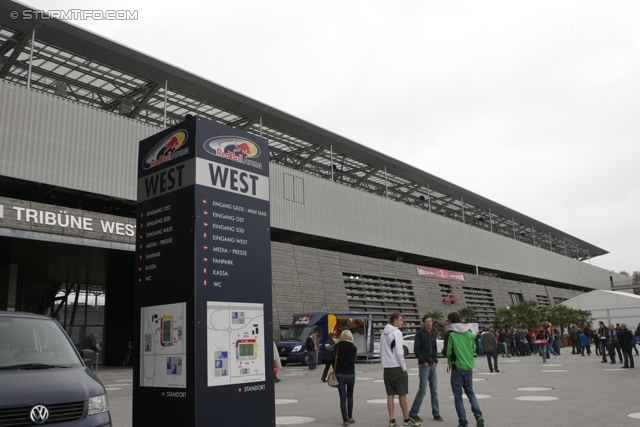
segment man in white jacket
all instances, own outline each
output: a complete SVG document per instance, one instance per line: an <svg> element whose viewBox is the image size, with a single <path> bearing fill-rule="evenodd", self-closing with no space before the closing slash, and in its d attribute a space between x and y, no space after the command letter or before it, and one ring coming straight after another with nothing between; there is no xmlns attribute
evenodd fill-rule
<svg viewBox="0 0 640 427"><path fill-rule="evenodd" d="M420 426L420 424L415 422L409 418L408 407L406 397L408 393L408 377L406 365L403 352L403 339L401 331L399 329L403 324L403 316L399 313L393 313L390 317L390 324L387 324L381 335L380 342L380 352L381 362L384 369L384 375L383 375L387 397L387 403L389 415L389 427L394 427L398 426L394 417L394 397L398 394L399 401L403 414L404 421L402 426Z"/></svg>

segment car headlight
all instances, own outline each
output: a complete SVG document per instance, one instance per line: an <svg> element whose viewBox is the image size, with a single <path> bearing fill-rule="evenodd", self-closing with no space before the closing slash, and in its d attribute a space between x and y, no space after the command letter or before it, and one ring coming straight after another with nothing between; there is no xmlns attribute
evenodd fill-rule
<svg viewBox="0 0 640 427"><path fill-rule="evenodd" d="M105 412L109 410L108 406L107 395L94 396L89 399L88 415L92 415L101 413Z"/></svg>
<svg viewBox="0 0 640 427"><path fill-rule="evenodd" d="M297 352L303 347L300 345L295 346L292 350L292 352Z"/></svg>

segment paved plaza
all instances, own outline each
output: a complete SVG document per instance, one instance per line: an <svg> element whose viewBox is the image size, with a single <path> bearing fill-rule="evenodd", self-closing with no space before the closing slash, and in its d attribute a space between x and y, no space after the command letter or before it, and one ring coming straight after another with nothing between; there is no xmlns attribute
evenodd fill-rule
<svg viewBox="0 0 640 427"><path fill-rule="evenodd" d="M487 426L505 427L526 426L612 426L617 427L640 426L640 369L622 369L619 363L615 365L600 363L601 358L593 354L589 356L572 355L566 351L561 357L549 359L544 365L540 356L516 358L498 358L500 373L489 373L485 357L477 357L474 375L474 388ZM341 426L338 392L320 381L321 370L311 371L305 366L290 365L283 368L279 376L283 380L275 385L277 425L304 425L310 427ZM357 375L354 397L355 426L387 426L386 399L380 363L358 363L356 367ZM131 427L132 385L132 368L100 367L98 374L107 389L114 427ZM429 393L425 398L420 415L424 420L422 426L458 426L445 362L442 358L438 371L438 390L440 409L444 422L435 421L431 418ZM407 358L410 380L409 407L418 388L417 359ZM267 427L273 424L256 420L254 427ZM466 406L471 427L475 426L467 401ZM396 403L396 420L402 417L400 407Z"/></svg>

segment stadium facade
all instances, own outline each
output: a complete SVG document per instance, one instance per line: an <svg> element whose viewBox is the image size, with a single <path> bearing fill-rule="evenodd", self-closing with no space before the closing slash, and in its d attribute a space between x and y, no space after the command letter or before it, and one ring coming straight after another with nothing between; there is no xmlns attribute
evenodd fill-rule
<svg viewBox="0 0 640 427"><path fill-rule="evenodd" d="M589 264L589 259L606 254L605 250L434 176L347 139L192 74L67 23L37 15L21 19L28 7L4 0L0 2L0 309L31 311L56 316L78 343L89 329L98 329L108 363L120 363L126 342L133 338L134 263L138 141L183 120L186 114L201 116L267 138L270 148L270 184L274 334L277 338L290 323L293 313L325 311L372 312L378 330L393 311L404 313L408 330L418 326L420 315L429 310L447 311L469 305L479 311L480 323L490 323L497 308L527 299L551 306L593 289L611 289L611 282L625 278Z"/></svg>

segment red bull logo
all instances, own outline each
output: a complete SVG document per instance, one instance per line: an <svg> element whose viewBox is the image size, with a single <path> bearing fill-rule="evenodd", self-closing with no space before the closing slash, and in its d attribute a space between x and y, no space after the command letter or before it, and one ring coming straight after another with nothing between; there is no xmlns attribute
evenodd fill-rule
<svg viewBox="0 0 640 427"><path fill-rule="evenodd" d="M308 324L310 320L311 319L307 316L301 316L297 321L296 319L295 324Z"/></svg>
<svg viewBox="0 0 640 427"><path fill-rule="evenodd" d="M149 169L167 162L174 159L189 153L189 148L187 147L180 149L186 142L188 135L187 130L180 130L170 134L161 140L145 157L142 165L143 169Z"/></svg>
<svg viewBox="0 0 640 427"><path fill-rule="evenodd" d="M204 144L204 149L209 153L233 161L262 169L262 163L252 160L260 156L260 149L256 143L245 138L233 136L221 136L208 139Z"/></svg>

